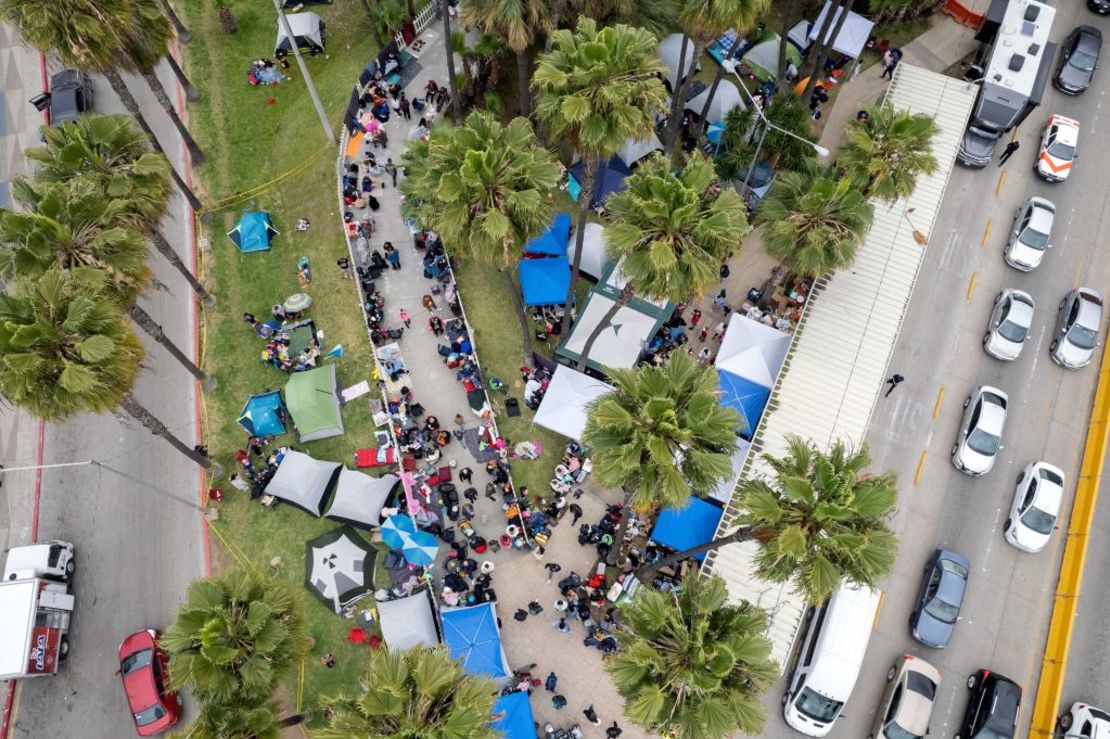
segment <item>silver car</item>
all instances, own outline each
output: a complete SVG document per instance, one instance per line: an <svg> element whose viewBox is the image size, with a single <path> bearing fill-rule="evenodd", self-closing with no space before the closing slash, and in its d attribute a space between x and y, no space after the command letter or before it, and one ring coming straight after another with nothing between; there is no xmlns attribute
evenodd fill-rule
<svg viewBox="0 0 1110 739"><path fill-rule="evenodd" d="M1026 292L1015 289L1005 289L996 296L987 331L983 338L983 347L988 354L1003 361L1012 361L1019 357L1025 342L1030 338L1029 333L1035 306L1033 298Z"/></svg>
<svg viewBox="0 0 1110 739"><path fill-rule="evenodd" d="M1048 542L1056 524L1062 501L1066 474L1059 468L1046 462L1039 461L1026 466L1018 477L1010 513L1005 525L1004 536L1011 545L1025 552L1034 553L1041 551Z"/></svg>
<svg viewBox="0 0 1110 739"><path fill-rule="evenodd" d="M1063 367L1069 369L1078 369L1087 365L1091 360L1097 346L1103 308L1103 296L1099 292L1087 287L1080 287L1071 291L1061 300L1053 340L1049 347L1051 359Z"/></svg>
<svg viewBox="0 0 1110 739"><path fill-rule="evenodd" d="M929 733L929 724L941 678L939 671L925 660L908 654L900 657L887 673L887 685L877 711L875 722L867 739L901 739L923 737Z"/></svg>
<svg viewBox="0 0 1110 739"><path fill-rule="evenodd" d="M1016 211L1010 238L1004 253L1006 263L1017 270L1028 272L1039 266L1047 249L1051 248L1050 241L1055 215L1055 205L1048 200L1038 197L1032 197Z"/></svg>
<svg viewBox="0 0 1110 739"><path fill-rule="evenodd" d="M983 475L991 471L1001 447L1001 439L1007 414L1008 396L999 389L985 385L980 387L964 401L964 412L956 442L952 447L951 456L953 464L958 470L973 476Z"/></svg>

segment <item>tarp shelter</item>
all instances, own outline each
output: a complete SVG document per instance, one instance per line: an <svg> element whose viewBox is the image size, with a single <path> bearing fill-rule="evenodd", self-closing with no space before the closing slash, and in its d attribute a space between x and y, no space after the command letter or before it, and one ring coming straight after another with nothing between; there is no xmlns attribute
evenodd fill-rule
<svg viewBox="0 0 1110 739"><path fill-rule="evenodd" d="M688 505L683 508L670 507L662 509L650 537L653 542L677 551L683 551L706 543L712 540L723 512L720 506L696 497L691 497ZM698 561L704 560L705 552L694 557Z"/></svg>
<svg viewBox="0 0 1110 739"><path fill-rule="evenodd" d="M607 198L614 193L622 191L626 188L625 180L630 174L630 169L619 157L613 156L608 162L600 166L595 182L593 194L590 204L590 208L598 208L602 206ZM585 166L581 161L573 164L569 171L570 179L568 190L572 198L576 201L580 198Z"/></svg>
<svg viewBox="0 0 1110 739"><path fill-rule="evenodd" d="M663 145L653 130L646 139L639 139L631 138L626 141L617 152L617 157L630 169L640 161L653 153L664 151Z"/></svg>
<svg viewBox="0 0 1110 739"><path fill-rule="evenodd" d="M374 562L376 557L376 550L361 538L355 530L349 527L341 527L306 543L305 568L306 585L320 600L340 613L344 606L366 595L373 587Z"/></svg>
<svg viewBox="0 0 1110 739"><path fill-rule="evenodd" d="M422 645L433 647L439 645L439 636L429 588L425 588L409 596L393 600L376 602L383 639L390 649L403 650Z"/></svg>
<svg viewBox="0 0 1110 739"><path fill-rule="evenodd" d="M285 386L286 403L302 443L343 434L344 430L339 406L334 363L310 370L292 374Z"/></svg>
<svg viewBox="0 0 1110 739"><path fill-rule="evenodd" d="M736 107L744 107L744 102L740 92L734 84L728 80L722 80L711 102L707 116L708 122L719 122L724 121L729 112ZM707 89L686 103L685 109L700 115L709 96L710 89Z"/></svg>
<svg viewBox="0 0 1110 739"><path fill-rule="evenodd" d="M732 314L715 361L716 369L727 371L755 382L767 388L772 388L789 350L792 339L791 335L738 314Z"/></svg>
<svg viewBox="0 0 1110 739"><path fill-rule="evenodd" d="M683 34L674 33L659 41L659 59L668 69L664 79L669 84L672 91L677 87L679 62L682 52ZM694 39L687 39L685 61L682 66L682 72L683 78L689 77L694 72Z"/></svg>
<svg viewBox="0 0 1110 739"><path fill-rule="evenodd" d="M839 32L833 41L832 46L835 51L850 57L857 59L866 47L867 42L871 35L874 23L865 17L850 10ZM826 1L818 17L809 30L808 39L813 42L817 39L827 13L833 8L833 3ZM837 23L842 9L837 7L829 28L829 34Z"/></svg>
<svg viewBox="0 0 1110 739"><path fill-rule="evenodd" d="M583 252L580 262L580 273L598 281L609 265L609 260L606 250L604 238L604 228L601 224L592 222L585 225L585 232L583 236ZM576 234L571 234L568 240L567 248L569 260L573 261L575 252L575 240Z"/></svg>
<svg viewBox="0 0 1110 739"><path fill-rule="evenodd" d="M452 658L460 659L463 667L468 673L488 676L496 680L504 680L512 674L502 646L494 603L486 603L476 606L456 608L445 608L440 611L444 641Z"/></svg>
<svg viewBox="0 0 1110 739"><path fill-rule="evenodd" d="M535 739L537 733L528 693L524 691L515 691L498 697L494 705L493 713L496 717L491 726L507 739Z"/></svg>
<svg viewBox="0 0 1110 739"><path fill-rule="evenodd" d="M743 439L751 439L769 398L771 390L755 382L723 370L718 369L718 382L722 394L720 401L722 406L733 408L741 414L742 420L738 431Z"/></svg>
<svg viewBox="0 0 1110 739"><path fill-rule="evenodd" d="M253 395L247 401L238 419L238 423L252 436L263 437L279 435L285 433L286 429L280 418L286 411L285 404L282 399L279 391L269 391L269 392Z"/></svg>
<svg viewBox="0 0 1110 739"><path fill-rule="evenodd" d="M270 250L272 238L280 233L274 228L271 218L266 211L246 211L232 230L227 235L239 248L241 252L247 253Z"/></svg>
<svg viewBox="0 0 1110 739"><path fill-rule="evenodd" d="M525 306L540 306L564 303L570 282L570 267L566 256L544 259L522 259L518 265L519 277Z"/></svg>
<svg viewBox="0 0 1110 739"><path fill-rule="evenodd" d="M375 527L380 525L381 512L387 501L400 484L400 478L394 474L386 474L379 477L373 477L364 473L344 468L340 472L330 506L324 515L329 518L364 527Z"/></svg>
<svg viewBox="0 0 1110 739"><path fill-rule="evenodd" d="M556 369L542 401L534 416L535 423L572 439L580 441L586 424L588 404L595 399L614 390L612 386L590 376L560 364Z"/></svg>
<svg viewBox="0 0 1110 739"><path fill-rule="evenodd" d="M265 493L290 503L316 516L321 516L341 465L336 462L317 460L303 453L295 451L286 451L276 471L265 489Z"/></svg>
<svg viewBox="0 0 1110 739"><path fill-rule="evenodd" d="M314 346L318 347L317 328L315 322L309 318L293 324L284 326L281 330L289 340L288 352L290 357L297 357L308 348Z"/></svg>
<svg viewBox="0 0 1110 739"><path fill-rule="evenodd" d="M285 15L293 35L293 39L299 49L315 54L323 52L325 48L325 34L326 24L317 14L310 12L304 12ZM279 17L278 22L277 39L275 45L275 55L279 52L291 53L293 48L284 26Z"/></svg>
<svg viewBox="0 0 1110 739"><path fill-rule="evenodd" d="M524 254L534 256L561 256L567 253L567 240L571 226L571 219L568 213L558 213L554 217L551 225L546 231L527 242L523 250Z"/></svg>
<svg viewBox="0 0 1110 739"><path fill-rule="evenodd" d="M747 52L741 60L741 65L748 67L760 82L764 83L777 77L778 66L780 37L775 33L767 40L758 44ZM786 58L788 64L792 63L799 69L802 65L801 55L794 45L787 43Z"/></svg>

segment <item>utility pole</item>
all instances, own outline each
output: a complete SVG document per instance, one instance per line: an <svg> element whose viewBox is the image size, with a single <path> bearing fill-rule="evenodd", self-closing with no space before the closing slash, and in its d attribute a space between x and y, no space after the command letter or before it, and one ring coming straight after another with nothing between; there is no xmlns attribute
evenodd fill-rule
<svg viewBox="0 0 1110 739"><path fill-rule="evenodd" d="M313 102L329 143L333 146L337 146L337 141L306 65L294 37L280 0L273 0L274 6L285 33L289 40L299 69L305 81L307 89Z"/></svg>

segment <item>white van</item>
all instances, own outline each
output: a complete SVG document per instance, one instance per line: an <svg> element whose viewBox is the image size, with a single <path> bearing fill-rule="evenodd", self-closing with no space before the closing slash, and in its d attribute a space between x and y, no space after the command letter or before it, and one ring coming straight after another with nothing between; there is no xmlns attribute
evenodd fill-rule
<svg viewBox="0 0 1110 739"><path fill-rule="evenodd" d="M822 737L828 734L854 688L879 607L881 598L880 591L844 584L824 603L811 610L805 636L796 659L795 668L783 697L784 719L790 727L808 736Z"/></svg>

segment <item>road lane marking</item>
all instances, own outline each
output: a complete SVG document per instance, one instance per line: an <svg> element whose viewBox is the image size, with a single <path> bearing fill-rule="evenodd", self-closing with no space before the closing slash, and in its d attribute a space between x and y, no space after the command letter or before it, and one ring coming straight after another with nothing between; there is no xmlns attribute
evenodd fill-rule
<svg viewBox="0 0 1110 739"><path fill-rule="evenodd" d="M924 465L927 455L927 450L922 450L920 458L916 470L913 483L916 487L918 485L922 476Z"/></svg>
<svg viewBox="0 0 1110 739"><path fill-rule="evenodd" d="M1077 265L1076 273L1075 277L1073 281L1073 289L1078 288L1080 284L1080 280L1084 267L1084 263L1082 258L1080 258Z"/></svg>
<svg viewBox="0 0 1110 739"><path fill-rule="evenodd" d="M966 298L969 302L972 298L977 279L977 272L972 273L967 289Z"/></svg>
<svg viewBox="0 0 1110 739"><path fill-rule="evenodd" d="M934 406L933 413L933 418L934 420L938 418L942 402L944 396L946 391L946 386L942 385L939 390Z"/></svg>
<svg viewBox="0 0 1110 739"><path fill-rule="evenodd" d="M1006 170L1002 170L999 175L995 191L995 197L999 196L1002 186L1005 180L1006 174Z"/></svg>
<svg viewBox="0 0 1110 739"><path fill-rule="evenodd" d="M981 242L981 247L986 247L988 242L989 238L993 225L993 219L988 219Z"/></svg>
<svg viewBox="0 0 1110 739"><path fill-rule="evenodd" d="M886 591L880 591L880 600L875 613L872 626L872 632L876 629L879 618L885 599Z"/></svg>

